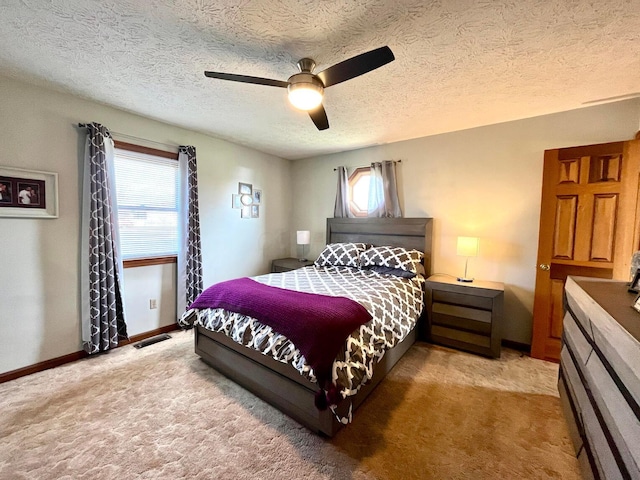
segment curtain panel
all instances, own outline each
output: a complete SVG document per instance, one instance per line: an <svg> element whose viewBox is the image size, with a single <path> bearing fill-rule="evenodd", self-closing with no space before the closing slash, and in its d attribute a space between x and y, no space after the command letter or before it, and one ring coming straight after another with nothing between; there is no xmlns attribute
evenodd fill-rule
<svg viewBox="0 0 640 480"><path fill-rule="evenodd" d="M180 223L178 257L177 266L178 271L177 280L177 309L179 317L190 306L203 289L201 247L199 213L196 152L195 146L180 146L178 158L180 171Z"/></svg>
<svg viewBox="0 0 640 480"><path fill-rule="evenodd" d="M334 209L334 218L345 218L354 217L350 207L350 202L348 193L349 191L349 184L347 168L343 166L337 167L338 175L337 191Z"/></svg>
<svg viewBox="0 0 640 480"><path fill-rule="evenodd" d="M400 206L397 189L396 172L396 166L394 161L384 161L371 163L371 172L369 188L368 209L368 217L402 217L402 212Z"/></svg>
<svg viewBox="0 0 640 480"><path fill-rule="evenodd" d="M84 350L91 354L102 352L117 347L120 341L128 338L124 312L123 289L123 272L118 231L118 222L115 198L114 152L113 141L107 128L97 123L79 125L87 130L83 170L81 256L81 283L82 337Z"/></svg>

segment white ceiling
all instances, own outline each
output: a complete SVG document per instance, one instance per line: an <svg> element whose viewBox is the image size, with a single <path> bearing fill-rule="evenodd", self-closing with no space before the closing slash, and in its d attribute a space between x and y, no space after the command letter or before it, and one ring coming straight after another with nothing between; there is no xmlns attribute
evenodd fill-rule
<svg viewBox="0 0 640 480"><path fill-rule="evenodd" d="M640 0L399 0L1 0L0 5L0 71L3 75L60 90L139 114L236 142L285 158L295 159L578 108L594 100L640 93ZM204 78L204 69L284 80L297 71L294 63L305 56L315 59L318 71L355 55L388 44L397 60L372 72L325 90L325 105L331 129L319 132L306 114L288 105L285 89Z"/></svg>

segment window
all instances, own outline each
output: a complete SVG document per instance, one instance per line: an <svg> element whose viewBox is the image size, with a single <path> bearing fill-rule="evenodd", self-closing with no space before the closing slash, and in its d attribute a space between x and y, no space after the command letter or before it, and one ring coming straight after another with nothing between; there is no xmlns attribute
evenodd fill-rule
<svg viewBox="0 0 640 480"><path fill-rule="evenodd" d="M357 217L367 217L370 177L370 167L359 167L349 177L349 200L351 212Z"/></svg>
<svg viewBox="0 0 640 480"><path fill-rule="evenodd" d="M164 261L151 261L131 263L130 260L151 259L174 261L178 251L179 181L179 172L177 154L116 142L115 157L114 163L115 167L116 189L120 243L125 266L135 266L166 262Z"/></svg>

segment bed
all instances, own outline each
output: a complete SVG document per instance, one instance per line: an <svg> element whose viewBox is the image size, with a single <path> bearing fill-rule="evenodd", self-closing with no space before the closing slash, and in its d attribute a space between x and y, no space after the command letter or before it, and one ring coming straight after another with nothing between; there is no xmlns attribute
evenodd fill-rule
<svg viewBox="0 0 640 480"><path fill-rule="evenodd" d="M204 327L209 325L203 321L195 326L195 351L206 363L313 431L331 437L345 424L349 422L354 411L416 340L420 322L413 322L402 335L402 340L397 342L380 357L368 372L364 384L360 383L348 396L330 409L318 409L317 404L318 395L322 392L313 376L291 361L285 364L282 358L277 359L243 345L229 336L230 332L214 331ZM326 244L347 243L364 243L376 246L391 246L424 251L423 262L426 274L430 274L432 218L413 218L353 219L329 218L327 222ZM254 278L282 289L292 277L292 271L286 273ZM296 273L303 278L331 274L331 268L326 268L327 272L314 273L314 267L306 267ZM184 327L186 315L193 322L194 309L180 319ZM196 310L199 320L205 316L206 309ZM367 284L367 279L357 277L361 285ZM321 285L326 283L323 277L319 277ZM345 297L350 295L345 288Z"/></svg>

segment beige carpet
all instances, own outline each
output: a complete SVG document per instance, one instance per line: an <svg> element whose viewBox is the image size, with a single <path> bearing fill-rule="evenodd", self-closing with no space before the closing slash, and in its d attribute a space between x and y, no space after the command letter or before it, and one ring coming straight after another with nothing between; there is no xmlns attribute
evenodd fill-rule
<svg viewBox="0 0 640 480"><path fill-rule="evenodd" d="M0 385L0 479L128 479L132 478L193 479L493 479L580 478L556 393L557 366L506 350L499 361L420 343L413 347L356 413L354 422L332 439L319 438L207 366L193 352L191 332L175 332L171 340L137 350L128 345L104 356L84 360Z"/></svg>

